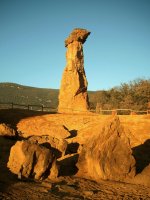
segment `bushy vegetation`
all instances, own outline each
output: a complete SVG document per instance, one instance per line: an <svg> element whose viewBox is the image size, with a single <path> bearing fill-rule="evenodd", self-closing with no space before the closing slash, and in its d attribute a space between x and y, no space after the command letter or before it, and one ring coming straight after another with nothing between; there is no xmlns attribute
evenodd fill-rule
<svg viewBox="0 0 150 200"><path fill-rule="evenodd" d="M131 82L121 84L121 86L112 88L112 89L105 91L97 91L96 93L92 94L91 95L91 99L90 99L92 106L96 108L107 109L117 109L117 108L137 110L144 110L148 108L148 104L150 101L150 79L146 80L142 79L138 79Z"/></svg>
<svg viewBox="0 0 150 200"><path fill-rule="evenodd" d="M149 104L149 110L150 108L150 79L144 80L146 79L138 79L131 82L122 84L118 87L115 87L109 90L97 91L96 92L90 91L88 92L89 96L90 105L91 109L113 109L123 109L142 110L146 110L148 107L148 102ZM43 105L44 107L48 107L57 108L58 104L58 98L59 90L55 89L49 89L30 87L12 83L0 83L0 102L11 102L19 104L30 105L30 104L35 105Z"/></svg>

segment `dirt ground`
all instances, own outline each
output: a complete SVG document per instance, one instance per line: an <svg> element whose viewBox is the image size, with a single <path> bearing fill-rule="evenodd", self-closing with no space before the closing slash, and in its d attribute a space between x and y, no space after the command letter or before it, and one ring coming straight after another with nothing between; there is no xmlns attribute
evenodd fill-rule
<svg viewBox="0 0 150 200"><path fill-rule="evenodd" d="M50 200L57 200L61 199L72 200L77 200L81 199L88 200L105 200L110 199L115 200L115 199L119 200L123 199L125 200L129 199L133 200L146 199L144 200L150 199L150 187L139 185L130 184L118 182L108 181L101 181L98 183L94 181L76 177L77 176L60 176L57 180L53 181L49 180L39 181L35 181L27 179L19 180L17 176L12 174L7 167L10 149L15 143L16 139L0 137L0 199L7 200ZM78 115L70 117L70 115L64 115L35 112L31 111L11 110L0 110L0 123L4 123L9 124L16 129L18 123L26 123L32 121L32 124L37 124L37 121L44 120L54 121L60 124L64 124L69 130L75 130L79 131L86 126L98 121L102 123L107 120L110 116L86 115ZM133 143L133 147L139 145L145 141L149 139L150 129L150 116L120 116L120 119L126 127L131 126ZM76 137L80 136L77 133Z"/></svg>
<svg viewBox="0 0 150 200"><path fill-rule="evenodd" d="M150 199L150 188L138 185L134 185L116 182L106 181L102 181L99 183L92 181L79 178L71 177L62 177L57 180L57 182L45 181L41 183L40 182L24 181L14 180L11 184L0 182L0 199L15 200L30 200L34 199L43 200L57 200L61 199L70 200L77 200L81 199L90 200L104 200L108 199L116 200L114 199L120 200L135 199L133 200L146 199L144 200Z"/></svg>

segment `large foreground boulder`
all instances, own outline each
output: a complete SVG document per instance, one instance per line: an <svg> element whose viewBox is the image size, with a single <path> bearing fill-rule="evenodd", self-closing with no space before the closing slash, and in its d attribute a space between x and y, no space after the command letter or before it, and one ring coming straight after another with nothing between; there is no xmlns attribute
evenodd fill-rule
<svg viewBox="0 0 150 200"><path fill-rule="evenodd" d="M78 161L77 166L79 170L78 172L78 176L80 176L93 179L97 181L101 179L108 180L123 181L127 181L127 182L135 176L135 160L133 156L132 155L132 151L130 145L129 140L126 136L123 126L121 125L118 117L115 117L106 124L100 132L99 132L87 141L83 147Z"/></svg>
<svg viewBox="0 0 150 200"><path fill-rule="evenodd" d="M18 176L22 176L28 178L40 179L51 174L52 173L54 175L51 171L51 167L56 165L55 164L55 158L50 150L45 147L41 146L40 146L37 144L32 143L28 141L18 141L11 149L8 163L7 165L11 172L18 175ZM56 167L55 166L55 171L56 171Z"/></svg>

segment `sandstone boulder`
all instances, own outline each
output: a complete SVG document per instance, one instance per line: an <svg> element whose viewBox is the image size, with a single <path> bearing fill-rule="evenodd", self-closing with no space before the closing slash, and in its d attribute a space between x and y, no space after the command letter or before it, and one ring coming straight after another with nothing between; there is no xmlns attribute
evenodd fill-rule
<svg viewBox="0 0 150 200"><path fill-rule="evenodd" d="M10 126L5 124L5 123L1 123L3 124L0 124L0 136L12 137L16 136L15 130L9 127Z"/></svg>
<svg viewBox="0 0 150 200"><path fill-rule="evenodd" d="M60 137L60 139L49 136L33 136L28 139L28 140L32 142L40 144L46 146L48 148L52 149L53 152L56 157L58 158L65 155L65 154L67 147L68 144L66 140L65 139L61 139Z"/></svg>
<svg viewBox="0 0 150 200"><path fill-rule="evenodd" d="M101 179L107 180L124 181L130 181L135 175L135 160L133 156L132 155L132 151L130 145L129 140L126 136L123 126L121 125L118 117L116 117L111 120L95 135L88 140L83 147L78 161L77 166L79 170L78 172L78 176L88 177L97 181Z"/></svg>
<svg viewBox="0 0 150 200"><path fill-rule="evenodd" d="M74 112L78 112L87 111L89 107L88 97L87 90L87 85L88 85L85 73L84 66L84 65L83 44L90 33L90 32L84 29L74 29L72 33L70 35L65 41L65 45L67 48L66 56L67 62L67 64L63 74L59 96L59 101L58 112L63 113Z"/></svg>
<svg viewBox="0 0 150 200"><path fill-rule="evenodd" d="M101 123L101 121L90 124L87 126L83 128L82 128L79 130L76 138L77 138L76 140L82 145L86 143L87 143L88 140L95 135L97 135L97 133L100 133L103 129L104 125L102 124L105 123L104 119ZM111 119L110 117L109 119Z"/></svg>
<svg viewBox="0 0 150 200"><path fill-rule="evenodd" d="M16 174L20 177L22 176L28 178L41 179L48 174L53 173L51 172L50 172L52 164L53 166L54 164L55 158L51 151L45 147L41 146L37 144L32 143L28 141L17 141L15 145L13 146L12 147L10 153L9 160L7 164L8 167L12 173Z"/></svg>
<svg viewBox="0 0 150 200"><path fill-rule="evenodd" d="M25 138L35 135L38 136L44 135L48 135L48 136L61 139L62 138L66 138L70 136L70 134L68 130L63 125L59 125L53 122L40 119L39 117L35 117L35 119L33 120L29 118L24 120L21 120L17 125L17 129L21 136Z"/></svg>

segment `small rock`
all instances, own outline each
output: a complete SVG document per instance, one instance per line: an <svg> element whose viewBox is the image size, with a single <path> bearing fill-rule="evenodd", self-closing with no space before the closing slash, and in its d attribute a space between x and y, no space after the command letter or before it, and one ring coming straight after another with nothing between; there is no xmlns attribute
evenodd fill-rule
<svg viewBox="0 0 150 200"><path fill-rule="evenodd" d="M5 124L5 123L1 123L3 124L0 124L0 136L12 137L16 136L15 130L9 127L10 126Z"/></svg>
<svg viewBox="0 0 150 200"><path fill-rule="evenodd" d="M52 183L45 181L43 181L42 184L42 186L48 188L50 190L52 187Z"/></svg>
<svg viewBox="0 0 150 200"><path fill-rule="evenodd" d="M76 191L74 187L67 185L56 185L56 186L60 192L72 193Z"/></svg>
<svg viewBox="0 0 150 200"><path fill-rule="evenodd" d="M85 190L84 192L83 190L83 194L87 196L91 196L95 193L94 192L89 190Z"/></svg>

